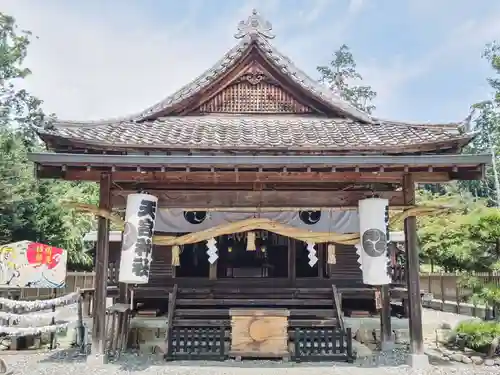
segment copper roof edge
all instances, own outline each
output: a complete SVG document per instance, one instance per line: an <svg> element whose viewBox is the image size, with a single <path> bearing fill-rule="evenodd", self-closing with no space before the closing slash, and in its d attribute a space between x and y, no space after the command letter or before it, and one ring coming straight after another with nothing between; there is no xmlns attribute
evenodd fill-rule
<svg viewBox="0 0 500 375"><path fill-rule="evenodd" d="M205 165L213 167L220 165L240 165L279 166L296 164L301 165L318 166L332 165L336 166L349 165L382 165L386 164L397 165L458 165L489 165L492 161L492 154L449 154L427 155L402 155L398 156L384 155L374 155L369 158L359 155L321 156L295 156L291 155L277 156L210 156L146 155L118 155L51 153L44 153L28 153L28 159L33 162L47 165L72 164L81 165L85 164L94 165L105 164L118 165L172 165Z"/></svg>

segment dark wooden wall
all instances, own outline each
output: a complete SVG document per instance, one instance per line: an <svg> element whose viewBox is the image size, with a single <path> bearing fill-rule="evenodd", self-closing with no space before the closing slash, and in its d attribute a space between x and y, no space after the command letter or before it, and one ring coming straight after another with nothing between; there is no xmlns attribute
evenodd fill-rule
<svg viewBox="0 0 500 375"><path fill-rule="evenodd" d="M339 285L353 286L362 284L362 272L357 261L358 257L355 246L345 245L336 245L336 259L337 263L333 265L326 265L330 279ZM153 248L153 260L151 266L150 279L147 285L154 286L160 286L165 284L173 275L171 263L171 258L172 254L169 246L161 246L155 245ZM112 241L109 245L110 283L116 284L119 270L120 258L120 251L121 243Z"/></svg>

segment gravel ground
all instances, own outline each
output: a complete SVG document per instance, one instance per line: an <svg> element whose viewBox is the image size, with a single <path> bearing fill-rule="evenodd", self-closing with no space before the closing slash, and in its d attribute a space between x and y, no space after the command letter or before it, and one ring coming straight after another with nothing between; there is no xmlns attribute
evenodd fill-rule
<svg viewBox="0 0 500 375"><path fill-rule="evenodd" d="M148 375L172 374L185 375L233 375L311 375L311 371L321 374L364 375L369 371L371 375L398 374L480 374L500 374L500 367L477 367L470 365L460 365L447 362L435 363L426 371L413 370L405 366L406 349L398 349L384 355L375 353L372 357L358 358L355 364L335 363L284 363L276 361L211 362L199 361L166 363L161 357L140 355L132 353L125 354L117 361L100 366L88 364L84 356L79 356L75 350L55 350L51 352L31 352L27 351L13 352L2 352L1 357L9 364L9 370L13 371L13 375L53 375L65 374L72 375L82 374L93 375L111 375L130 374L134 373ZM462 320L472 318L466 316L424 309L424 326L430 331L445 322L452 326Z"/></svg>
<svg viewBox="0 0 500 375"><path fill-rule="evenodd" d="M173 374L180 375L268 375L310 375L312 371L321 374L336 374L349 375L366 374L368 370L371 375L398 374L486 374L500 374L500 369L459 365L453 365L449 363L439 364L435 363L426 371L413 370L404 365L405 351L401 350L396 350L383 356L379 355L371 358L361 358L355 364L334 363L305 363L301 364L266 361L249 361L237 362L233 361L219 362L176 362L166 363L160 357L142 356L131 353L124 354L118 361L99 366L87 364L84 356L80 356L74 351L61 351L32 353L20 352L15 354L5 353L2 357L8 364L14 375L31 375L88 374L97 375L104 374L113 375L137 373L147 375Z"/></svg>
<svg viewBox="0 0 500 375"><path fill-rule="evenodd" d="M449 312L444 312L436 310L424 308L422 318L424 331L427 329L435 329L439 328L443 323L447 323L453 328L460 322L465 320L478 319L473 317Z"/></svg>

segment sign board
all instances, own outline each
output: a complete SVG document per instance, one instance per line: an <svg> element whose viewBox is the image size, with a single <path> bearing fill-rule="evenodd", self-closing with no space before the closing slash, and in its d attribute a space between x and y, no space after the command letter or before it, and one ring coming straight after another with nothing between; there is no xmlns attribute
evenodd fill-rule
<svg viewBox="0 0 500 375"><path fill-rule="evenodd" d="M0 287L17 288L60 288L65 287L66 274L67 270L67 253L65 250L44 244L27 241L23 241L0 246Z"/></svg>

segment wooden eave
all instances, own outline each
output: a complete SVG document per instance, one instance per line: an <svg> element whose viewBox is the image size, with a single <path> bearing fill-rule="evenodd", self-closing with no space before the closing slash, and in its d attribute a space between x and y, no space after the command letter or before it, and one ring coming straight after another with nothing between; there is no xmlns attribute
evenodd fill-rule
<svg viewBox="0 0 500 375"><path fill-rule="evenodd" d="M115 182L149 183L154 182L167 184L172 183L197 184L210 183L227 183L231 184L250 183L304 183L318 181L333 183L338 182L400 182L404 175L410 173L415 174L415 182L443 182L455 179L474 180L483 178L485 165L491 162L491 155L433 155L401 156L373 155L368 158L363 156L210 156L112 155L33 153L28 158L36 164L37 176L41 178L60 178L70 180L79 180L98 181L102 173L111 173Z"/></svg>

